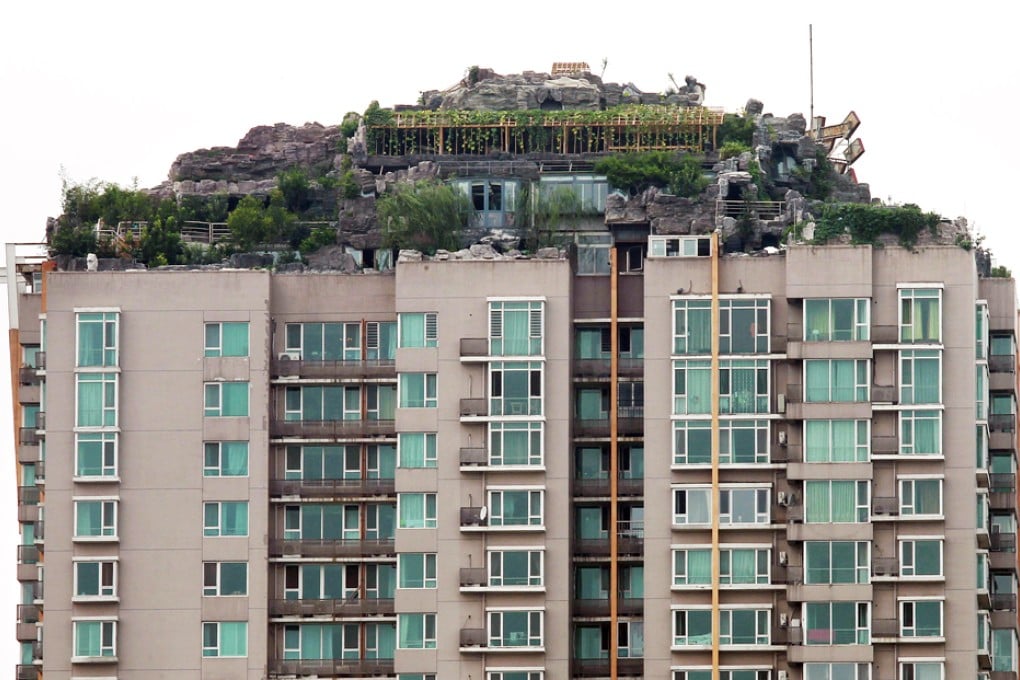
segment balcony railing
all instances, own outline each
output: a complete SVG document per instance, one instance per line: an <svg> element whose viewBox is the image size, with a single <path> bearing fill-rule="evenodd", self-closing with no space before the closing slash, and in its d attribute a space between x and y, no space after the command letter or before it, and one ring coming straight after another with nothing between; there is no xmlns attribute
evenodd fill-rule
<svg viewBox="0 0 1020 680"><path fill-rule="evenodd" d="M989 414L988 421L989 430L993 432L1015 432L1016 428L1016 414Z"/></svg>
<svg viewBox="0 0 1020 680"><path fill-rule="evenodd" d="M21 366L19 370L19 383L27 385L38 384L40 380L36 368L29 366Z"/></svg>
<svg viewBox="0 0 1020 680"><path fill-rule="evenodd" d="M316 439L340 439L364 436L395 436L394 420L375 420L299 421L288 421L274 418L270 424L270 437L296 437Z"/></svg>
<svg viewBox="0 0 1020 680"><path fill-rule="evenodd" d="M459 412L461 417L482 417L487 416L489 412L488 405L488 400L485 398L462 398L460 401L460 410Z"/></svg>
<svg viewBox="0 0 1020 680"><path fill-rule="evenodd" d="M345 557L391 555L395 552L394 539L339 539L335 540L323 539L270 539L269 548L270 556L277 557L293 555L307 557Z"/></svg>
<svg viewBox="0 0 1020 680"><path fill-rule="evenodd" d="M282 358L274 360L272 364L273 375L282 377L319 378L343 378L362 379L396 377L395 362L391 360L355 360L351 361L333 360L303 360Z"/></svg>
<svg viewBox="0 0 1020 680"><path fill-rule="evenodd" d="M35 427L21 427L19 430L19 443L23 445L35 445L39 443L40 438Z"/></svg>
<svg viewBox="0 0 1020 680"><path fill-rule="evenodd" d="M897 619L894 618L890 619L872 619L872 638L895 638L899 636L900 627Z"/></svg>
<svg viewBox="0 0 1020 680"><path fill-rule="evenodd" d="M577 479L574 483L574 495L581 497L604 497L610 495L610 482L609 477L595 479ZM617 477L617 494L621 496L640 496L643 492L643 478Z"/></svg>
<svg viewBox="0 0 1020 680"><path fill-rule="evenodd" d="M467 526L487 526L487 519L486 508L479 506L475 507L460 507L460 524L462 527Z"/></svg>
<svg viewBox="0 0 1020 680"><path fill-rule="evenodd" d="M874 557L872 561L872 574L875 576L898 576L899 572L899 562L898 558L892 557Z"/></svg>
<svg viewBox="0 0 1020 680"><path fill-rule="evenodd" d="M1017 607L1017 598L1016 593L993 593L990 597L991 610L1008 611L1016 611Z"/></svg>
<svg viewBox="0 0 1020 680"><path fill-rule="evenodd" d="M40 673L41 666L25 664L20 664L16 666L16 680L38 680Z"/></svg>
<svg viewBox="0 0 1020 680"><path fill-rule="evenodd" d="M573 377L581 379L608 379L610 376L611 360L607 357L594 359L576 359L573 363ZM639 377L643 375L644 359L622 358L617 360L617 371L619 377Z"/></svg>
<svg viewBox="0 0 1020 680"><path fill-rule="evenodd" d="M459 635L459 645L462 647L482 647L487 646L488 640L487 631L483 628L461 628Z"/></svg>
<svg viewBox="0 0 1020 680"><path fill-rule="evenodd" d="M897 497L879 497L877 496L872 498L872 515L879 515L895 516L899 515L899 501Z"/></svg>
<svg viewBox="0 0 1020 680"><path fill-rule="evenodd" d="M610 539L606 538L579 538L574 543L574 551L576 555L601 557L610 555ZM639 556L643 554L643 538L632 536L626 536L620 535L617 540L617 555L628 555Z"/></svg>
<svg viewBox="0 0 1020 680"><path fill-rule="evenodd" d="M883 385L873 384L871 387L871 401L874 403L883 403L896 404L900 401L896 385Z"/></svg>
<svg viewBox="0 0 1020 680"><path fill-rule="evenodd" d="M643 407L621 407L618 413L617 428L618 434L622 436L633 436L642 435L644 426L643 415ZM574 437L608 437L610 433L610 422L608 416L596 419L575 418L573 422Z"/></svg>
<svg viewBox="0 0 1020 680"><path fill-rule="evenodd" d="M17 606L17 621L20 623L24 623L33 624L39 622L39 607L31 604L23 604Z"/></svg>
<svg viewBox="0 0 1020 680"><path fill-rule="evenodd" d="M19 564L25 564L34 565L38 563L39 557L39 551L37 546L33 545L19 545L17 548L17 558Z"/></svg>
<svg viewBox="0 0 1020 680"><path fill-rule="evenodd" d="M1002 532L993 530L990 534L990 550L993 552L1002 552L1013 553L1016 549L1016 534L1012 532Z"/></svg>
<svg viewBox="0 0 1020 680"><path fill-rule="evenodd" d="M899 344L899 327L896 325L874 325L871 329L871 336L873 344Z"/></svg>
<svg viewBox="0 0 1020 680"><path fill-rule="evenodd" d="M602 617L610 615L610 602L608 597L602 599L574 599L573 615L579 617ZM618 598L617 603L617 612L621 615L639 615L643 610L643 600L636 598Z"/></svg>
<svg viewBox="0 0 1020 680"><path fill-rule="evenodd" d="M1009 355L989 355L988 362L989 371L993 372L1014 373L1016 368L1016 356L1011 354Z"/></svg>
<svg viewBox="0 0 1020 680"><path fill-rule="evenodd" d="M38 487L33 485L26 486L18 486L18 500L19 504L28 505L33 505L38 504L40 497L40 491Z"/></svg>
<svg viewBox="0 0 1020 680"><path fill-rule="evenodd" d="M32 446L23 446L17 448L17 454L18 462L22 464L35 464L39 462L41 454L40 447Z"/></svg>
<svg viewBox="0 0 1020 680"><path fill-rule="evenodd" d="M1016 488L1016 477L1014 473L993 473L989 475L988 487L993 492L1014 492Z"/></svg>
<svg viewBox="0 0 1020 680"><path fill-rule="evenodd" d="M271 599L269 603L269 616L358 616L394 614L394 600L390 598L365 598L349 597L345 599Z"/></svg>
<svg viewBox="0 0 1020 680"><path fill-rule="evenodd" d="M460 338L460 355L462 358L475 357L485 357L489 356L489 340L486 338Z"/></svg>
<svg viewBox="0 0 1020 680"><path fill-rule="evenodd" d="M487 466L489 462L487 449L483 447L462 447L460 450L460 466Z"/></svg>
<svg viewBox="0 0 1020 680"><path fill-rule="evenodd" d="M899 439L896 435L891 436L887 435L872 435L872 455L896 455L899 451Z"/></svg>
<svg viewBox="0 0 1020 680"><path fill-rule="evenodd" d="M572 662L573 666L573 676L578 677L608 677L610 673L610 662L609 658L589 659L574 658ZM620 676L641 676L643 672L643 658L623 657L617 659L617 671Z"/></svg>
<svg viewBox="0 0 1020 680"><path fill-rule="evenodd" d="M488 582L488 575L487 568L483 567L471 567L467 568L460 568L459 573L461 587L469 586L474 587L487 586Z"/></svg>
<svg viewBox="0 0 1020 680"><path fill-rule="evenodd" d="M38 371L44 371L46 368L46 351L37 351L35 357L35 369Z"/></svg>
<svg viewBox="0 0 1020 680"><path fill-rule="evenodd" d="M46 420L47 416L45 411L39 411L36 416L36 423L35 427L37 431L46 431Z"/></svg>
<svg viewBox="0 0 1020 680"><path fill-rule="evenodd" d="M324 498L364 496L393 496L395 491L395 482L393 478L379 479L290 480L275 479L270 481L270 494L276 496L297 496L305 498Z"/></svg>
<svg viewBox="0 0 1020 680"><path fill-rule="evenodd" d="M38 521L40 516L40 506L36 505L19 505L18 510L18 521L25 523Z"/></svg>
<svg viewBox="0 0 1020 680"><path fill-rule="evenodd" d="M1017 671L992 671L989 676L989 680L1017 680L1018 676Z"/></svg>
<svg viewBox="0 0 1020 680"><path fill-rule="evenodd" d="M286 660L274 659L269 662L269 674L274 677L281 676L356 677L381 676L392 676L394 672L394 659L308 659Z"/></svg>

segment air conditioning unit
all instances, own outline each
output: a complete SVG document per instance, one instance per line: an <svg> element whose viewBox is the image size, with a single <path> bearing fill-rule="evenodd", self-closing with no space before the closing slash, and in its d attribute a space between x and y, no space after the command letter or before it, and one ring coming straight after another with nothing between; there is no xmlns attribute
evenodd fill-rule
<svg viewBox="0 0 1020 680"><path fill-rule="evenodd" d="M789 622L788 613L779 613L779 626L782 628L787 628Z"/></svg>
<svg viewBox="0 0 1020 680"><path fill-rule="evenodd" d="M777 494L777 503L781 506L788 506L790 503L790 495L786 492L780 490Z"/></svg>
<svg viewBox="0 0 1020 680"><path fill-rule="evenodd" d="M787 434L785 430L780 430L778 433L778 441L779 445L785 447L787 444Z"/></svg>
<svg viewBox="0 0 1020 680"><path fill-rule="evenodd" d="M777 671L777 680L788 680L788 671L784 670L781 670Z"/></svg>
<svg viewBox="0 0 1020 680"><path fill-rule="evenodd" d="M478 515L479 521L483 523L485 522L488 516L488 511L486 506L482 506L479 508Z"/></svg>
<svg viewBox="0 0 1020 680"><path fill-rule="evenodd" d="M788 556L786 551L779 551L778 556L778 561L780 565L784 566L788 564Z"/></svg>
<svg viewBox="0 0 1020 680"><path fill-rule="evenodd" d="M781 414L786 412L786 394L777 394L777 412Z"/></svg>
<svg viewBox="0 0 1020 680"><path fill-rule="evenodd" d="M278 355L278 359L282 361L287 361L292 360L297 361L301 360L301 352L298 350L291 350L282 352Z"/></svg>

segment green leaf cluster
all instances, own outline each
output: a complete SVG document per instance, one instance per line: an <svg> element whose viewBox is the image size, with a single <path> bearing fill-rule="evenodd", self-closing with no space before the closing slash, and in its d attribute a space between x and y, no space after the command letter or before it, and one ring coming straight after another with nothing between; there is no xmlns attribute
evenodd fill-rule
<svg viewBox="0 0 1020 680"><path fill-rule="evenodd" d="M437 249L455 250L460 247L462 232L467 228L472 211L471 203L462 193L445 184L427 180L410 184L398 185L390 192L380 197L377 202L377 214L385 247L414 249L433 255Z"/></svg>
<svg viewBox="0 0 1020 680"><path fill-rule="evenodd" d="M750 148L753 141L753 134L756 128L754 117L734 114L725 114L722 123L718 128L716 141L720 148L724 147L728 142L736 142Z"/></svg>
<svg viewBox="0 0 1020 680"><path fill-rule="evenodd" d="M925 229L937 234L940 217L934 213L924 213L917 205L911 204L896 206L846 203L844 204L827 204L823 206L820 217L816 222L813 243L819 245L824 244L837 237L849 234L853 244L877 244L881 235L892 235L897 237L899 244L905 247L913 247L917 242L919 234Z"/></svg>
<svg viewBox="0 0 1020 680"><path fill-rule="evenodd" d="M270 194L268 207L260 198L253 195L244 196L228 217L227 223L234 245L245 251L251 250L260 245L289 240L297 217L286 208L283 192L276 188Z"/></svg>
<svg viewBox="0 0 1020 680"><path fill-rule="evenodd" d="M675 195L693 198L706 188L709 182L702 172L700 161L697 157L690 155L678 156L669 152L656 151L640 153L621 153L601 159L594 165L595 173L606 175L609 184L613 187L627 192L631 195L636 195L651 187L665 188Z"/></svg>

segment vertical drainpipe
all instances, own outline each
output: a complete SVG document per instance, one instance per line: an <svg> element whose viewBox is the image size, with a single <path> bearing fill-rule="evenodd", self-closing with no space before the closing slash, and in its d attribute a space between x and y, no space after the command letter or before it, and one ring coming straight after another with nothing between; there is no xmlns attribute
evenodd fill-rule
<svg viewBox="0 0 1020 680"><path fill-rule="evenodd" d="M618 508L617 503L618 485L618 292L617 254L614 247L609 249L610 281L610 384L609 415L610 437L610 461L609 480L610 484L609 571L609 583L610 623L609 640L610 678L614 680L618 679L618 563Z"/></svg>
<svg viewBox="0 0 1020 680"><path fill-rule="evenodd" d="M711 390L711 459L712 463L711 476L712 489L711 494L712 515L711 538L712 608L711 619L712 641L712 680L719 680L720 674L719 656L720 634L720 611L719 600L720 582L719 517L721 496L719 485L719 437L719 379L720 375L719 356L720 345L719 340L720 327L719 318L719 233L716 231L711 234L711 368L710 372Z"/></svg>

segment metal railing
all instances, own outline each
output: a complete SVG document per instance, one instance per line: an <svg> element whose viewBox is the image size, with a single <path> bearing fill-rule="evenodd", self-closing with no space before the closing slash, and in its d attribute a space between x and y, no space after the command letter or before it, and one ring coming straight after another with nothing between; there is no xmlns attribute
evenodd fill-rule
<svg viewBox="0 0 1020 680"><path fill-rule="evenodd" d="M1009 432L1011 433L1016 431L1016 414L989 414L988 421L989 430L993 432Z"/></svg>
<svg viewBox="0 0 1020 680"><path fill-rule="evenodd" d="M578 677L601 677L610 675L610 662L608 658L589 659L585 658L574 658L572 662L573 666L573 676ZM637 657L619 657L617 661L617 671L620 676L641 676L643 672L643 658Z"/></svg>
<svg viewBox="0 0 1020 680"><path fill-rule="evenodd" d="M290 480L275 479L270 481L270 494L276 496L297 496L311 498L322 498L364 496L392 496L395 492L395 482L393 478L378 479Z"/></svg>
<svg viewBox="0 0 1020 680"><path fill-rule="evenodd" d="M872 560L872 574L875 576L898 576L899 572L899 562L898 558L892 557L874 557Z"/></svg>
<svg viewBox="0 0 1020 680"><path fill-rule="evenodd" d="M717 199L716 204L716 218L717 222L725 217L739 218L746 215L754 216L762 220L774 220L782 216L785 210L785 201L759 201L729 200Z"/></svg>
<svg viewBox="0 0 1020 680"><path fill-rule="evenodd" d="M607 379L610 375L610 361L608 357L595 359L577 359L573 361L572 370L574 378L600 378ZM629 358L620 358L617 363L618 375L625 377L639 377L643 375L644 363L643 359Z"/></svg>
<svg viewBox="0 0 1020 680"><path fill-rule="evenodd" d="M487 526L487 518L484 512L485 508L481 506L475 507L460 507L460 526Z"/></svg>
<svg viewBox="0 0 1020 680"><path fill-rule="evenodd" d="M461 466L486 466L489 462L487 450L483 447L461 447L459 459Z"/></svg>
<svg viewBox="0 0 1020 680"><path fill-rule="evenodd" d="M29 623L33 624L39 622L39 607L32 604L22 604L17 606L17 621L21 623Z"/></svg>
<svg viewBox="0 0 1020 680"><path fill-rule="evenodd" d="M37 505L40 499L40 491L38 486L32 485L26 486L18 486L18 500L19 504L28 505Z"/></svg>
<svg viewBox="0 0 1020 680"><path fill-rule="evenodd" d="M203 243L209 245L214 244L227 239L230 237L230 231L227 223L191 221L183 221L180 229L181 235L181 240L187 243Z"/></svg>
<svg viewBox="0 0 1020 680"><path fill-rule="evenodd" d="M487 646L488 640L487 631L483 628L461 628L459 634L459 645L462 647L476 646L483 647Z"/></svg>
<svg viewBox="0 0 1020 680"><path fill-rule="evenodd" d="M38 563L39 557L39 551L37 546L33 545L19 545L17 548L17 557L18 563L34 565Z"/></svg>
<svg viewBox="0 0 1020 680"><path fill-rule="evenodd" d="M270 437L298 437L320 439L338 439L362 436L395 436L395 420L348 420L326 421L288 421L274 417L270 423Z"/></svg>
<svg viewBox="0 0 1020 680"><path fill-rule="evenodd" d="M395 554L394 539L339 539L335 540L327 539L270 539L269 546L269 555L275 557L288 556L293 555L307 557L340 557L390 555Z"/></svg>
<svg viewBox="0 0 1020 680"><path fill-rule="evenodd" d="M390 598L369 598L350 597L343 599L270 599L269 604L269 616L355 616L389 614L394 614L394 600Z"/></svg>
<svg viewBox="0 0 1020 680"><path fill-rule="evenodd" d="M608 477L593 479L576 479L574 483L574 495L581 497L597 497L608 496L610 491L610 481ZM640 496L643 492L643 478L634 478L619 476L617 480L617 494L623 496Z"/></svg>
<svg viewBox="0 0 1020 680"><path fill-rule="evenodd" d="M477 416L487 416L489 411L487 398L460 398L460 416L464 417Z"/></svg>
<svg viewBox="0 0 1020 680"><path fill-rule="evenodd" d="M886 385L872 384L871 389L871 402L878 403L899 404L899 397L896 385Z"/></svg>
<svg viewBox="0 0 1020 680"><path fill-rule="evenodd" d="M896 455L899 451L899 438L896 436L882 435L872 435L872 455Z"/></svg>
<svg viewBox="0 0 1020 680"><path fill-rule="evenodd" d="M872 638L895 638L899 636L900 629L898 620L894 618L890 619L881 618L877 619L872 619Z"/></svg>
<svg viewBox="0 0 1020 680"><path fill-rule="evenodd" d="M894 516L899 515L900 508L898 497L881 497L877 496L872 498L872 515L885 515Z"/></svg>
<svg viewBox="0 0 1020 680"><path fill-rule="evenodd" d="M990 534L990 551L995 552L1000 552L1013 553L1016 549L1016 534L1012 532L1005 532L995 531L993 526L993 530Z"/></svg>
<svg viewBox="0 0 1020 680"><path fill-rule="evenodd" d="M392 676L394 672L394 659L304 659L290 660L272 659L267 666L270 676L294 676L347 677Z"/></svg>
<svg viewBox="0 0 1020 680"><path fill-rule="evenodd" d="M379 378L391 378L396 379L395 360L318 360L277 358L272 361L272 371L274 376L282 376L308 378L358 378L362 379Z"/></svg>
<svg viewBox="0 0 1020 680"><path fill-rule="evenodd" d="M1016 611L1017 607L1017 598L1016 593L993 593L990 597L991 610L1008 611Z"/></svg>
<svg viewBox="0 0 1020 680"><path fill-rule="evenodd" d="M1016 356L1012 354L1008 355L989 355L988 362L989 371L994 372L1014 373L1016 369Z"/></svg>
<svg viewBox="0 0 1020 680"><path fill-rule="evenodd" d="M19 443L23 445L36 445L40 442L40 437L37 432L35 427L21 427L19 430Z"/></svg>

